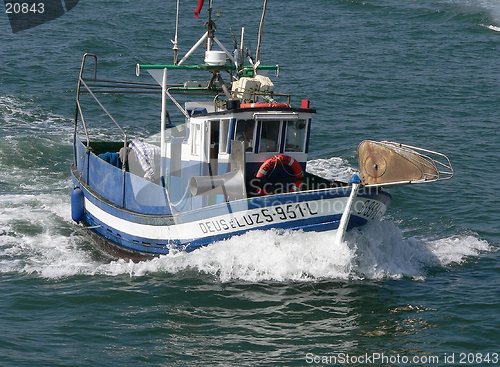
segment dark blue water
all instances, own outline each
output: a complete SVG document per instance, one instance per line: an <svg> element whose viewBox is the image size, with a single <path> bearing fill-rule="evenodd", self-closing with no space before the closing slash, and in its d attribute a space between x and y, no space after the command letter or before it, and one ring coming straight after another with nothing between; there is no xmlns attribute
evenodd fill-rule
<svg viewBox="0 0 500 367"><path fill-rule="evenodd" d="M346 177L356 166L356 146L363 139L393 140L445 152L454 164L456 176L449 182L391 189L394 201L383 221L348 236L345 244L336 245L329 234L258 232L229 240L190 254L178 253L143 263L107 262L92 250L92 241L70 220L69 205L72 126L75 88L82 53L97 53L102 63L99 75L134 80L134 63L170 62L176 1L82 1L62 18L13 35L6 14L0 16L0 366L62 366L311 365L342 365L338 352L355 357L384 353L386 360L358 360L359 365L397 365L396 355L419 359L412 365L459 365L461 360L475 366L498 365L500 332L499 279L500 136L498 130L500 99L500 4L493 0L360 1L356 0L270 1L261 54L265 63L282 65L281 76L275 81L280 89L311 100L318 112L314 124L311 168L333 177ZM218 36L224 43L230 42L230 27L235 34L245 25L247 45L255 50L260 3L216 0ZM147 134L157 130L158 104L148 110L143 104L111 99L109 107L120 120ZM203 21L193 19L194 1L182 4L180 44L182 54L203 34Z"/></svg>

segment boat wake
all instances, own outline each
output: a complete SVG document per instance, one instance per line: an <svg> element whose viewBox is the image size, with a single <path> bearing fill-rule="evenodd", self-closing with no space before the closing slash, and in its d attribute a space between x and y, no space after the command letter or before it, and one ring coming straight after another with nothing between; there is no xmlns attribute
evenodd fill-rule
<svg viewBox="0 0 500 367"><path fill-rule="evenodd" d="M318 176L323 177L330 180L337 180L347 182L355 171L349 164L347 161L339 157L334 157L326 159L317 159L311 160L307 162L307 171Z"/></svg>
<svg viewBox="0 0 500 367"><path fill-rule="evenodd" d="M344 243L336 245L333 233L282 232L273 230L250 232L190 253L176 252L151 260L135 263L122 260L107 262L97 258L90 248L86 234L75 227L68 219L70 209L65 195L14 195L0 196L0 273L18 273L46 278L61 278L79 275L126 276L137 277L155 274L186 276L208 276L222 282L241 280L250 282L269 281L287 282L291 281L346 280L402 278L424 279L431 268L445 268L466 262L493 248L488 243L473 235L459 235L432 240L404 238L402 231L392 222L384 221L367 226L361 231L349 232Z"/></svg>
<svg viewBox="0 0 500 367"><path fill-rule="evenodd" d="M141 275L154 272L177 273L186 270L195 270L201 273L212 275L221 281L240 280L253 282L264 281L312 281L326 279L344 280L377 279L410 277L416 279L423 279L429 267L446 267L450 265L463 263L469 257L479 255L481 251L488 251L490 247L487 243L472 236L460 236L432 241L403 238L398 228L390 222L383 222L355 234L339 245L335 244L335 236L330 233L318 233L263 231L253 232L228 240L189 254L180 252L142 263L116 263L102 269L109 274L115 275L125 271L131 275Z"/></svg>
<svg viewBox="0 0 500 367"><path fill-rule="evenodd" d="M500 32L500 28L499 26L489 25L483 25L482 23L482 26L486 28L496 32Z"/></svg>
<svg viewBox="0 0 500 367"><path fill-rule="evenodd" d="M32 136L36 133L44 133L44 135L60 135L61 131L67 134L72 133L72 126L66 117L55 114L42 108L34 101L30 99L16 97L4 95L0 95L0 120L2 124L2 137L13 138L21 136Z"/></svg>
<svg viewBox="0 0 500 367"><path fill-rule="evenodd" d="M50 132L53 124L60 125L59 117L43 116L37 111L32 113L19 101L5 97L0 101L2 120L11 130L7 136L9 147L0 148L0 184L9 194L0 193L0 273L13 273L55 279L79 275L126 276L138 277L156 273L181 276L207 275L223 282L233 280L254 281L314 281L324 279L344 279L425 278L429 268L460 264L491 249L488 243L472 235L460 235L433 240L405 238L401 230L392 222L385 221L368 226L361 232L348 232L345 243L335 244L333 233L320 233L265 231L250 232L190 253L174 252L162 257L137 263L122 261L104 261L93 253L88 234L70 220L69 187L65 162L48 160L41 164L33 164L32 160L43 161L39 156L57 156L51 152L27 154L31 146L17 130L23 121L43 121L39 127ZM330 179L347 180L354 171L348 162L340 158L312 160L308 164L309 171ZM68 149L67 130L47 140L52 150ZM32 161L13 159L17 157L31 157ZM27 171L33 179L27 181ZM52 174L47 169L53 167Z"/></svg>
<svg viewBox="0 0 500 367"><path fill-rule="evenodd" d="M0 195L4 193L39 193L59 191L67 191L69 180L67 169L69 163L65 157L71 152L72 127L68 118L53 113L44 109L31 100L8 96L0 96Z"/></svg>

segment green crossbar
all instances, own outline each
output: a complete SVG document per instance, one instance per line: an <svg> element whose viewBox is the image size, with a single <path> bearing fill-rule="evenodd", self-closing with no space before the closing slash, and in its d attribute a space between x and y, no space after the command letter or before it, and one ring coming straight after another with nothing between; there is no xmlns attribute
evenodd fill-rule
<svg viewBox="0 0 500 367"><path fill-rule="evenodd" d="M185 65L163 64L136 64L137 71L144 70L164 69L171 70L194 70L215 71L219 71L224 70L229 72L232 71L236 71L235 66L231 64L221 65L210 65L206 64L194 65ZM272 70L279 71L279 65L259 65L257 69L260 70ZM246 76L253 76L253 68L248 66L244 67L241 73Z"/></svg>

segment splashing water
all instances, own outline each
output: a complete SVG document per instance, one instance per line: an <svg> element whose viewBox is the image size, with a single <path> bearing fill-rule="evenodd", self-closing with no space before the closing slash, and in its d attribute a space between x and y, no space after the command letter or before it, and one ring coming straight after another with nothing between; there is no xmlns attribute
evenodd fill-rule
<svg viewBox="0 0 500 367"><path fill-rule="evenodd" d="M349 232L345 243L337 245L331 232L316 233L312 232L253 231L190 253L176 252L151 260L134 263L121 260L104 263L93 258L92 254L84 249L85 237L77 232L68 219L69 206L61 196L23 196L3 197L0 215L0 273L13 272L38 275L47 278L58 278L79 275L103 275L110 276L127 275L135 277L155 273L175 274L190 271L212 276L223 282L234 280L255 281L312 281L324 279L378 279L407 277L424 279L428 268L461 264L469 258L491 249L488 243L471 235L461 235L429 241L415 238L404 239L401 231L394 223L385 221L371 224L361 231ZM64 207L64 213L60 213L60 207Z"/></svg>
<svg viewBox="0 0 500 367"><path fill-rule="evenodd" d="M8 96L0 96L0 121L2 124L2 137L8 136L17 138L21 135L28 136L33 136L34 133L43 133L43 135L60 135L62 130L66 134L71 132L72 127L67 118L45 110L39 106L34 101Z"/></svg>
<svg viewBox="0 0 500 367"><path fill-rule="evenodd" d="M336 180L343 181L347 182L355 171L349 164L347 161L339 157L334 157L326 159L319 159L311 160L307 162L307 171L318 176L331 180Z"/></svg>
<svg viewBox="0 0 500 367"><path fill-rule="evenodd" d="M487 25L489 26L484 26L487 28L496 32L500 32L500 27L492 25Z"/></svg>
<svg viewBox="0 0 500 367"><path fill-rule="evenodd" d="M109 275L117 275L125 272L133 276L138 276L153 272L175 273L189 269L214 276L224 282L235 279L253 282L258 281L311 281L323 279L377 279L411 277L417 279L424 279L428 267L445 266L462 263L470 256L478 256L480 252L490 250L488 243L471 236L459 236L432 241L424 241L413 238L403 239L400 231L393 223L383 222L372 226L365 231L356 232L344 243L336 246L334 234L328 232L318 233L263 231L251 232L191 253L173 253L147 262L137 263L116 262L99 267L99 271Z"/></svg>
<svg viewBox="0 0 500 367"><path fill-rule="evenodd" d="M86 233L70 221L68 197L64 192L46 193L46 185L61 187L67 186L60 176L54 180L30 181L28 192L41 194L13 194L0 196L0 272L30 274L47 278L58 278L79 275L99 275L110 276L127 275L135 277L154 273L177 274L188 271L211 276L221 281L242 280L251 282L266 281L312 281L324 279L376 279L410 277L420 279L425 277L427 269L431 267L445 267L451 264L459 264L485 251L491 251L488 243L470 235L456 236L430 241L413 238L405 239L400 229L390 221L373 223L362 230L348 233L345 243L335 244L335 233L329 232L318 233L312 232L255 231L214 244L191 253L175 252L152 260L136 263L119 260L105 263L96 259L86 247L89 243ZM46 129L47 125L60 124L60 119L51 115L44 115L34 107L24 108L23 102L3 96L0 100L2 118L14 134L20 121L42 121L39 129ZM327 159L319 159L308 162L308 171L329 179L346 180L355 172L346 160L336 157ZM14 165L4 172L11 173L5 179L19 184L25 181L25 167ZM21 144L14 145L15 152L22 154ZM19 140L16 133L10 138L15 143ZM44 177L42 170L35 176Z"/></svg>
<svg viewBox="0 0 500 367"><path fill-rule="evenodd" d="M85 248L89 243L86 233L70 221L68 196L63 193L49 194L43 193L39 195L0 195L0 273L13 272L31 274L47 278L57 278L77 275L138 276L155 273L178 274L189 270L214 277L224 282L232 280L257 281L313 281L323 279L376 279L410 277L420 279L425 277L427 269L431 267L445 267L451 264L458 264L491 249L488 243L471 235L459 235L430 241L414 238L404 238L402 231L391 221L374 222L362 230L349 232L344 243L335 244L335 233L323 232L279 231L275 230L250 232L190 253L176 252L151 260L136 263L120 260L107 263L98 260ZM312 160L308 166L308 170L329 178L346 179L354 172L345 160L338 158Z"/></svg>

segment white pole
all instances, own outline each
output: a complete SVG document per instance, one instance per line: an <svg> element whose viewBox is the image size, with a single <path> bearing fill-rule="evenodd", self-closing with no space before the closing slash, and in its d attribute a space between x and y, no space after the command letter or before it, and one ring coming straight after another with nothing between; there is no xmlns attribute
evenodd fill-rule
<svg viewBox="0 0 500 367"><path fill-rule="evenodd" d="M186 54L181 60L178 64L179 65L180 65L189 58L194 51L205 41L208 36L208 30L198 41Z"/></svg>
<svg viewBox="0 0 500 367"><path fill-rule="evenodd" d="M214 39L214 40L217 45L221 48L221 50L225 52L228 57L232 62L236 64L236 61L233 56L224 46L215 36Z"/></svg>
<svg viewBox="0 0 500 367"><path fill-rule="evenodd" d="M211 51L212 49L212 40L209 36L207 39L207 51Z"/></svg>
<svg viewBox="0 0 500 367"><path fill-rule="evenodd" d="M166 100L167 94L166 96L167 78L167 69L165 68L163 69L162 88L162 102L161 115L160 146L160 176L163 183L165 175L163 163L166 154L165 129L166 125L166 116L167 112L166 107Z"/></svg>
<svg viewBox="0 0 500 367"><path fill-rule="evenodd" d="M214 36L215 28L215 26L212 30L213 21L212 23L212 14L213 0L209 0L209 6L208 10L209 16L208 25L208 29L211 30L209 35L208 33L207 43L207 46L206 51L211 51L212 49L212 37Z"/></svg>
<svg viewBox="0 0 500 367"><path fill-rule="evenodd" d="M353 182L352 184L351 191L350 195L348 199L338 227L335 240L337 245L340 245L344 240L347 227L351 214L351 209L355 198L359 190L360 184L359 182Z"/></svg>
<svg viewBox="0 0 500 367"><path fill-rule="evenodd" d="M179 4L180 0L177 0L176 22L176 24L175 37L173 41L171 41L173 44L174 60L174 64L177 64L178 58L178 37L179 17Z"/></svg>
<svg viewBox="0 0 500 367"><path fill-rule="evenodd" d="M244 60L245 55L244 54L244 35L245 29L243 26L241 29L240 52L240 60ZM243 61L242 62L243 64Z"/></svg>

